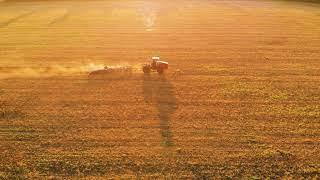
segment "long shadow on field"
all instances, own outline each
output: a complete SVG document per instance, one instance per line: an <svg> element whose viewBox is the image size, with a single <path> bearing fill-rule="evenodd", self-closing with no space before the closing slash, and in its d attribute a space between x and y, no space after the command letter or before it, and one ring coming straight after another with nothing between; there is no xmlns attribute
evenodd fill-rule
<svg viewBox="0 0 320 180"><path fill-rule="evenodd" d="M144 75L143 78L143 89L144 99L148 104L152 104L153 105L157 108L158 112L158 116L160 121L160 134L161 132L163 146L168 147L170 147L174 145L172 138L172 133L170 129L169 123L170 123L171 116L174 112L176 109L176 99L173 91L173 87L171 83L167 80L165 76L155 76L153 77L149 75Z"/></svg>
<svg viewBox="0 0 320 180"><path fill-rule="evenodd" d="M34 13L34 11L30 11L32 12L25 13L10 19L4 22L0 22L0 28L6 27L12 23L19 20L20 19L24 18Z"/></svg>

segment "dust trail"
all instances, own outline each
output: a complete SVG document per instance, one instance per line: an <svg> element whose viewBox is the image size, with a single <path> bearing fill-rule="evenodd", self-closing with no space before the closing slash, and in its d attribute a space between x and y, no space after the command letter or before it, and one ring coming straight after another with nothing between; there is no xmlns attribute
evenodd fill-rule
<svg viewBox="0 0 320 180"><path fill-rule="evenodd" d="M95 76L93 72L98 72L98 75L102 75L107 77L111 75L119 76L124 75L129 72L134 73L140 72L140 68L138 66L124 65L110 65L90 63L89 64L81 65L69 66L55 65L43 67L25 67L21 66L13 67L0 67L0 79L17 78L36 78L60 76L68 76L91 75Z"/></svg>
<svg viewBox="0 0 320 180"><path fill-rule="evenodd" d="M66 20L70 15L69 11L68 10L64 10L66 11L60 16L54 19L53 21L49 22L48 26L49 25L50 26L54 25L58 23L60 23Z"/></svg>
<svg viewBox="0 0 320 180"><path fill-rule="evenodd" d="M6 27L12 23L13 23L32 14L35 12L33 11L29 12L28 12L15 17L10 19L7 21L0 23L0 28L2 28Z"/></svg>
<svg viewBox="0 0 320 180"><path fill-rule="evenodd" d="M172 137L172 132L169 125L171 118L172 115L175 111L177 107L176 103L176 99L173 91L173 87L169 80L167 80L165 76L160 76L152 77L149 75L144 75L143 78L143 87L144 99L148 104L152 104L153 105L157 108L158 112L158 117L160 121L159 123L160 129L160 133L162 138L162 142L164 147L172 147L174 144Z"/></svg>
<svg viewBox="0 0 320 180"><path fill-rule="evenodd" d="M17 78L38 78L43 77L62 76L66 76L79 75L86 74L89 72L97 70L104 69L105 65L103 64L99 64L89 63L91 64L84 65L72 66L68 66L56 65L44 67L21 67L23 66L17 67L0 67L0 79Z"/></svg>

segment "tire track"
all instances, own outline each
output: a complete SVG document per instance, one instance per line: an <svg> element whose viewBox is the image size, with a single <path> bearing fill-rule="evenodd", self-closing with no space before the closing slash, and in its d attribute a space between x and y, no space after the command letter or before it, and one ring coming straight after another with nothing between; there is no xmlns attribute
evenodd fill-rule
<svg viewBox="0 0 320 180"><path fill-rule="evenodd" d="M52 26L58 23L65 21L70 15L69 11L66 11L63 15L56 18L50 22L49 23L49 24L47 25Z"/></svg>
<svg viewBox="0 0 320 180"><path fill-rule="evenodd" d="M2 28L6 27L15 22L28 16L32 15L35 11L30 11L32 12L28 12L15 17L8 20L4 22L0 23L0 28Z"/></svg>

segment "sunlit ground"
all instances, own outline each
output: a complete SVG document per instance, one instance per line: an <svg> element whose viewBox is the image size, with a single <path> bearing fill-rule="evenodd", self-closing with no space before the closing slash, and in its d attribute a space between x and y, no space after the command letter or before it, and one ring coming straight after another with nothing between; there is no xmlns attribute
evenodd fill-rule
<svg viewBox="0 0 320 180"><path fill-rule="evenodd" d="M320 6L314 3L264 0L200 1L163 0L159 1L98 0L94 1L0 1L0 178L49 178L106 177L137 178L142 177L157 178L254 178L319 178L320 108ZM148 76L142 74L141 65L156 55L169 62L169 70L162 77L155 73ZM88 72L106 67L130 67L134 71L129 75L113 75L104 79L88 79Z"/></svg>

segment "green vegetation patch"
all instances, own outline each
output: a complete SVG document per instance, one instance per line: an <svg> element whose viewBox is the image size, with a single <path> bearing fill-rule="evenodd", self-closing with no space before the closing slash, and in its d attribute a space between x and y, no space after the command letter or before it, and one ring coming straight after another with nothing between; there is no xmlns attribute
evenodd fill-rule
<svg viewBox="0 0 320 180"><path fill-rule="evenodd" d="M16 110L12 110L0 109L0 120L9 120L22 118L26 115L20 111Z"/></svg>
<svg viewBox="0 0 320 180"><path fill-rule="evenodd" d="M8 164L8 162L6 162L7 164L3 166L0 166L0 179L28 179L30 171L27 166L18 163L12 164Z"/></svg>
<svg viewBox="0 0 320 180"><path fill-rule="evenodd" d="M316 104L305 104L303 105L277 105L271 106L271 105L266 107L264 112L270 115L281 116L287 116L302 117L306 118L309 117L313 117L315 118L320 117L320 105Z"/></svg>
<svg viewBox="0 0 320 180"><path fill-rule="evenodd" d="M226 85L225 90L225 94L228 96L234 97L253 96L265 96L267 92L265 88L261 87L257 87L256 85L243 82L234 82L236 83Z"/></svg>
<svg viewBox="0 0 320 180"><path fill-rule="evenodd" d="M41 133L36 130L28 127L14 127L8 128L2 127L1 129L0 127L0 132L4 137L6 139L12 141L23 141L21 142L29 141L33 141L39 138Z"/></svg>
<svg viewBox="0 0 320 180"><path fill-rule="evenodd" d="M207 75L230 75L230 74L238 72L236 68L232 68L223 66L216 64L206 65L208 64L200 64L202 65L196 65L198 66L194 67L194 70L196 70L198 74Z"/></svg>
<svg viewBox="0 0 320 180"><path fill-rule="evenodd" d="M262 100L269 101L280 101L287 100L290 98L291 94L287 91L282 90L278 89L275 87L270 83L251 82L247 82L237 81L239 82L230 83L226 84L224 90L224 95L228 97L235 98L241 98L239 99L248 98L258 98Z"/></svg>

